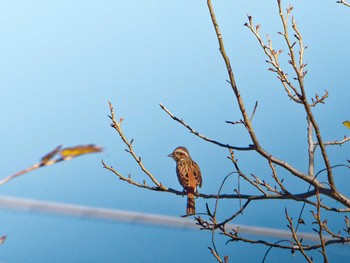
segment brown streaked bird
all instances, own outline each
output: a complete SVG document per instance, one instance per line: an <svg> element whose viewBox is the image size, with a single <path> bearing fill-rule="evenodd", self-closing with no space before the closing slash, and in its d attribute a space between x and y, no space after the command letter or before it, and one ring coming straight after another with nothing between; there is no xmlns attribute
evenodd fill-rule
<svg viewBox="0 0 350 263"><path fill-rule="evenodd" d="M196 162L193 161L188 151L184 146L177 147L171 154L167 155L174 159L176 163L176 171L179 182L184 189L187 194L187 205L186 214L191 215L195 214L195 193L198 185L200 188L202 185L202 178L200 169Z"/></svg>

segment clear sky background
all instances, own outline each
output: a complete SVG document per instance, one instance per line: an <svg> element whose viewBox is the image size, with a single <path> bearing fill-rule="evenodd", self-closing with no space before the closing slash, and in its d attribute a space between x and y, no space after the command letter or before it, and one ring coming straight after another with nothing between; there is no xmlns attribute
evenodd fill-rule
<svg viewBox="0 0 350 263"><path fill-rule="evenodd" d="M166 186L180 190L175 173L175 162L166 156L178 145L186 145L203 172L203 193L216 193L225 175L233 171L232 165L226 158L228 151L198 139L168 117L159 107L161 103L200 132L219 141L245 147L251 142L242 127L225 124L226 120L234 121L241 118L231 90L226 82L227 76L205 1L116 1L115 0L0 1L0 66L1 176L5 177L36 162L45 154L58 145L70 146L94 143L104 148L104 153L86 156L36 171L3 185L1 195L168 215L179 216L185 212L185 199L171 194L152 192L136 188L122 182L102 167L101 160L140 181L145 178L127 153L117 134L110 126L108 101L113 102L117 117L124 117L123 127L127 137L134 140L135 150L149 170ZM201 231L167 229L147 226L17 212L2 210L0 235L6 234L8 238L0 248L0 262L215 262L207 248L211 243L210 234ZM279 158L283 158L302 171L307 172L306 122L302 108L289 100L275 76L269 71L262 51L254 37L243 24L247 21L246 14L252 15L255 22L262 25L261 35L270 34L276 49L286 49L278 32L282 30L275 1L213 1L228 53L231 59L237 82L248 109L252 111L256 100L260 102L253 123L262 146ZM341 123L349 118L349 79L350 9L335 3L335 0L313 1L283 1L286 8L290 2L294 7L294 15L308 48L305 57L309 72L305 81L309 97L328 89L330 97L325 104L316 108L315 113L325 140L338 140L350 132ZM286 203L261 203L252 206L235 223L285 229L284 207ZM221 255L229 255L232 262L259 262L266 251L266 247L235 244L224 245L225 239L218 237L218 243ZM237 153L236 155L244 172L253 173L269 181L271 171L254 153ZM344 163L349 156L349 145L328 149L332 164ZM298 262L299 256L293 258L288 251L272 251L269 262ZM350 255L347 247L334 247L329 249L332 261L343 262ZM349 195L348 170L338 169L336 180L343 192ZM219 208L223 217L238 208L238 201L222 201ZM302 204L288 203L291 215L296 219ZM231 193L237 186L237 178L231 178L224 192ZM303 192L308 188L305 184L292 183L292 189ZM197 211L204 211L206 200L197 199ZM289 174L282 174L287 182L294 182ZM324 168L322 162L317 162L317 170Z"/></svg>

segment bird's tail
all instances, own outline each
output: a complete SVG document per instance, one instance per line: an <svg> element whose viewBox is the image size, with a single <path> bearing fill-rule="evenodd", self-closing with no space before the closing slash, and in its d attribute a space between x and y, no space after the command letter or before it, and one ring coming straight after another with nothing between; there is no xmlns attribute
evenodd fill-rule
<svg viewBox="0 0 350 263"><path fill-rule="evenodd" d="M187 198L187 204L186 213L187 215L191 215L195 214L195 199L194 192L192 191L188 193Z"/></svg>

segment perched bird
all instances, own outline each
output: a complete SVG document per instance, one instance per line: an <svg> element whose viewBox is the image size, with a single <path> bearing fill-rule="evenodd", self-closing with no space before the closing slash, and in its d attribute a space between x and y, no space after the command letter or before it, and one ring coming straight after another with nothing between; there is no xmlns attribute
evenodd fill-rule
<svg viewBox="0 0 350 263"><path fill-rule="evenodd" d="M174 159L176 163L176 171L179 182L184 189L187 194L187 205L186 214L191 215L195 214L195 194L197 186L202 187L202 181L201 172L199 167L196 162L193 161L188 151L184 146L177 147L171 154L167 155Z"/></svg>

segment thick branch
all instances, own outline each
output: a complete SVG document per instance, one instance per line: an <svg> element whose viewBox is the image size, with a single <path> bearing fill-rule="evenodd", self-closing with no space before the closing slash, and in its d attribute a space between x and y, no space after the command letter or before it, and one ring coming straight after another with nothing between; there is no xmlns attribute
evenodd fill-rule
<svg viewBox="0 0 350 263"><path fill-rule="evenodd" d="M207 1L207 2L211 17L219 44L219 48L226 65L227 70L230 80L230 84L234 92L241 112L244 120L244 124L255 146L255 150L262 156L267 159L269 159L274 163L284 168L289 171L294 175L311 184L320 188L324 187L314 178L305 174L304 174L288 164L288 163L272 156L261 147L256 135L253 129L251 122L247 113L244 105L243 100L237 87L230 62L225 50L223 40L214 12L212 5L210 0Z"/></svg>
<svg viewBox="0 0 350 263"><path fill-rule="evenodd" d="M350 7L350 4L344 0L340 0L336 2L344 5L348 7Z"/></svg>

